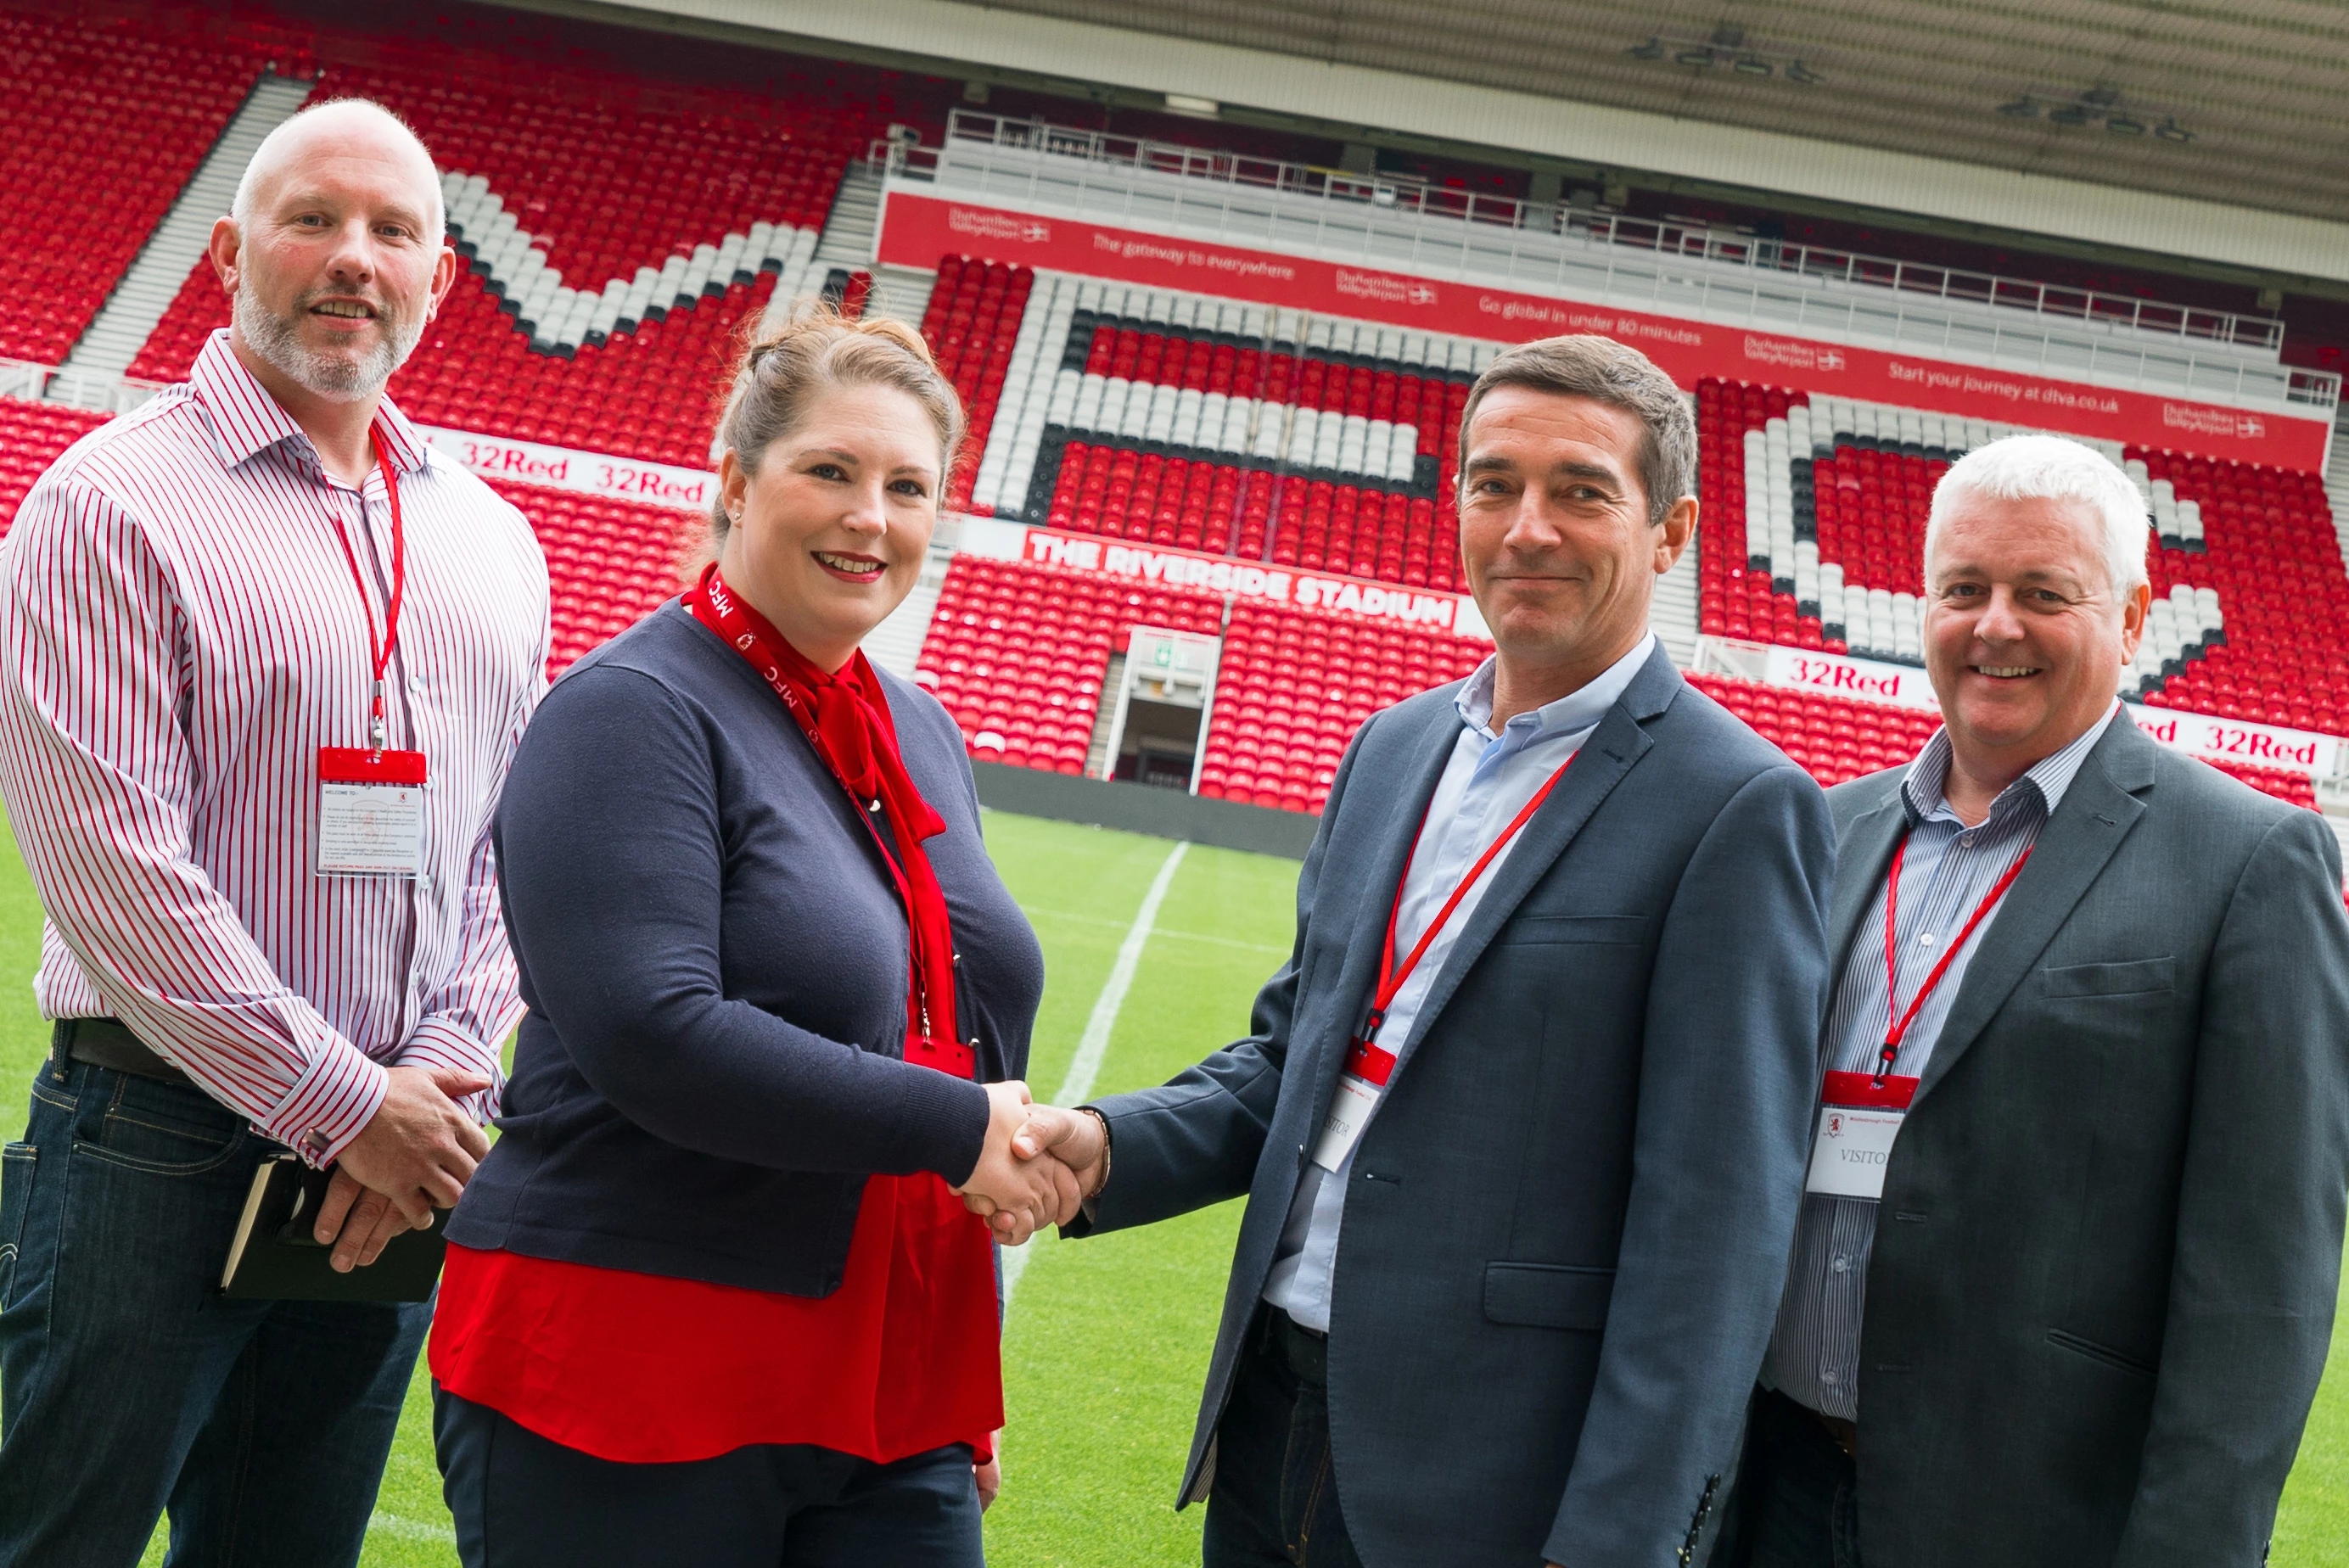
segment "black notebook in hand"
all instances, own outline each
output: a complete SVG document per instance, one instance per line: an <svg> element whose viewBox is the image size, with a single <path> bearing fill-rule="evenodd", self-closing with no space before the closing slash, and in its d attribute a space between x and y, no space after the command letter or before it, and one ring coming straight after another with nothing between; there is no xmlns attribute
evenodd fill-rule
<svg viewBox="0 0 2349 1568"><path fill-rule="evenodd" d="M429 1231L405 1231L390 1240L374 1264L339 1274L329 1265L333 1248L315 1242L313 1227L326 1193L332 1171L311 1169L289 1153L264 1161L255 1173L222 1272L222 1294L227 1298L364 1302L421 1302L430 1297L444 1259L446 1211L436 1210Z"/></svg>

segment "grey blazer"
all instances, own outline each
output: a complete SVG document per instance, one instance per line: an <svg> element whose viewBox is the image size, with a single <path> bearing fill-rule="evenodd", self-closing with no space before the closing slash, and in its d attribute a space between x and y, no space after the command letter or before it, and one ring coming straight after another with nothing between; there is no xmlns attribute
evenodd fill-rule
<svg viewBox="0 0 2349 1568"><path fill-rule="evenodd" d="M1418 1016L1414 1052L1356 1150L1333 1288L1328 1397L1338 1484L1349 1531L1368 1568L1422 1568L1430 1563L1657 1565L1709 1550L1781 1287L1799 1194L1826 980L1825 922L1834 849L1823 793L1795 765L1680 677L1660 649L1605 717L1497 872ZM1257 996L1251 1034L1161 1088L1100 1101L1113 1133L1113 1172L1089 1228L1142 1225L1246 1192L1248 1198L1181 1500L1203 1498L1213 1480L1216 1429L1304 1161L1373 977L1387 913L1419 822L1459 732L1452 686L1419 695L1371 718L1348 750L1300 876L1295 949Z"/></svg>
<svg viewBox="0 0 2349 1568"><path fill-rule="evenodd" d="M1858 1502L1863 1558L1904 1568L2248 1567L2259 1563L2326 1353L2339 1275L2349 1157L2349 938L2337 842L2324 822L2156 745L2129 722L2116 721L2091 752L1969 965L1888 1166L1862 1326ZM1896 769L1833 790L1842 869L1831 929L1839 958L1856 938L1904 822Z"/></svg>

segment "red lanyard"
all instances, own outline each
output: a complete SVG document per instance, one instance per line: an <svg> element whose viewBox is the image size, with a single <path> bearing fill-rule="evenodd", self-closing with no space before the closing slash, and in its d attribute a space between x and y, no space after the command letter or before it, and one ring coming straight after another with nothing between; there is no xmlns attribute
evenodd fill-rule
<svg viewBox="0 0 2349 1568"><path fill-rule="evenodd" d="M385 675L396 646L404 590L404 528L395 471L385 455L379 437L371 430L370 442L385 487L392 520L391 583L381 644L377 643L374 610L355 550L338 507L331 511L335 527L361 599L367 624L372 671L371 706L368 730L370 750L378 754L384 750L388 736Z"/></svg>
<svg viewBox="0 0 2349 1568"><path fill-rule="evenodd" d="M1905 831L1894 855L1887 893L1885 935L1888 973L1888 1030L1873 1080L1879 1088L1890 1074L1908 1030L1978 925L1987 917L2020 874L2035 846L2029 847L1997 881L1952 941L1949 942L1904 1014L1899 1010L1897 996L1898 949L1896 932L1898 895L1908 837Z"/></svg>
<svg viewBox="0 0 2349 1568"><path fill-rule="evenodd" d="M1464 876L1399 967L1395 962L1396 931L1411 865L1415 860L1418 837L1424 835L1424 813L1386 923L1380 974L1365 1027L1349 1055L1348 1068L1367 1080L1383 1087L1396 1064L1395 1055L1373 1044L1390 1006L1466 894L1544 802L1573 760L1571 756L1547 779Z"/></svg>

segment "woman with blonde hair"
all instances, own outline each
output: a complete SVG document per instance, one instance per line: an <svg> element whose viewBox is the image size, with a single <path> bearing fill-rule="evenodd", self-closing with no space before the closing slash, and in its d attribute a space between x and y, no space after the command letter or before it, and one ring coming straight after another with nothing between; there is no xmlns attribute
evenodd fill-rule
<svg viewBox="0 0 2349 1568"><path fill-rule="evenodd" d="M997 1276L986 1209L1017 1234L1074 1209L1073 1181L1053 1161L1019 1161L1007 1146L1027 1115L1023 1068L1043 977L1037 941L985 854L973 782L957 726L930 696L873 667L858 646L916 582L964 428L956 397L911 329L814 310L748 350L723 415L715 558L688 592L573 666L540 707L506 785L494 828L506 917L527 1004L498 1141L456 1210L430 1350L438 1453L468 1568L688 1563L697 1568L980 1563L979 1514L993 1489L991 1436L1001 1421Z"/></svg>

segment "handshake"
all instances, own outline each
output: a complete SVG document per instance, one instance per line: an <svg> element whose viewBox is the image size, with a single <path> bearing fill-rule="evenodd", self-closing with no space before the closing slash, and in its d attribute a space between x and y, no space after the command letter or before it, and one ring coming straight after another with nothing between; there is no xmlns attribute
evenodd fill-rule
<svg viewBox="0 0 2349 1568"><path fill-rule="evenodd" d="M1092 1113L1032 1103L1026 1084L1014 1080L986 1085L992 1109L982 1152L969 1177L953 1189L972 1212L987 1217L997 1240L1007 1245L1019 1245L1046 1225L1068 1223L1084 1202L1097 1194L1106 1176L1107 1140L1102 1124Z"/></svg>

